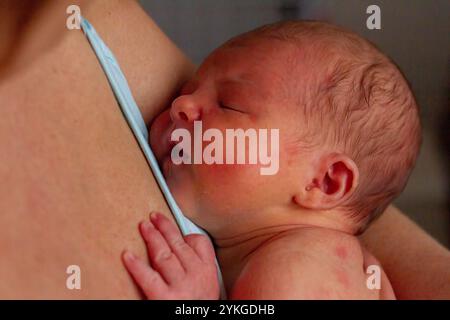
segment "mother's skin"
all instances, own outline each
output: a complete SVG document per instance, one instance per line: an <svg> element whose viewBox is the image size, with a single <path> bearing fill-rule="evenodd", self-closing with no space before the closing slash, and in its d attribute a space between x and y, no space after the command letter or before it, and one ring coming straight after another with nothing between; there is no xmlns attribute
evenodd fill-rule
<svg viewBox="0 0 450 320"><path fill-rule="evenodd" d="M170 215L146 162L118 107L112 92L94 54L82 32L65 28L66 8L69 4L79 4L83 15L90 21L118 59L147 123L168 104L182 82L192 74L194 67L133 1L27 1L25 5L3 0L0 9L0 225L0 298L136 298L140 296L121 263L120 254L125 247L144 256L144 249L137 232L137 224L153 209ZM450 297L449 286L442 285L442 279L450 279L450 258L448 252L392 208L364 235L363 240L384 265L399 297L405 298ZM73 264L81 266L81 290L67 290L66 285L66 267Z"/></svg>
<svg viewBox="0 0 450 320"><path fill-rule="evenodd" d="M73 3L79 4L83 15L90 21L118 59L147 123L168 103L179 87L193 71L193 66L154 24L134 1L38 1L34 8L32 1L2 1L0 8L0 224L0 298L139 298L139 293L133 285L121 262L120 253L126 247L144 254L144 248L137 231L138 222L147 217L150 210L160 210L167 214L168 210L144 158L124 119L97 59L82 31L66 29L66 7ZM66 285L66 268L73 264L81 266L81 290L67 290Z"/></svg>

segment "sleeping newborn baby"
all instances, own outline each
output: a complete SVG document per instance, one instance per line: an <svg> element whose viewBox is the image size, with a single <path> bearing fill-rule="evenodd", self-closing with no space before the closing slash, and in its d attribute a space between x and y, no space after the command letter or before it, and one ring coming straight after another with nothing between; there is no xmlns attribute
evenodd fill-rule
<svg viewBox="0 0 450 320"><path fill-rule="evenodd" d="M367 41L354 34L331 25L319 22L283 22L259 28L230 40L214 51L201 65L195 75L184 87L169 109L163 112L152 124L150 142L170 188L185 215L208 232L214 241L229 299L395 299L394 292L379 262L363 247L357 238L404 188L417 156L420 144L420 126L417 106L407 81L393 62ZM151 299L217 299L219 293L214 261L214 251L204 235L182 237L176 226L162 215L154 212L149 220L141 223L140 229L148 247L150 264L126 251L123 257L125 265L146 296ZM214 128L225 135L227 129L278 129L279 168L275 174L261 175L261 163L173 163L173 150L178 141L172 141L174 130L184 128L194 136L194 125L200 121L203 131Z"/></svg>

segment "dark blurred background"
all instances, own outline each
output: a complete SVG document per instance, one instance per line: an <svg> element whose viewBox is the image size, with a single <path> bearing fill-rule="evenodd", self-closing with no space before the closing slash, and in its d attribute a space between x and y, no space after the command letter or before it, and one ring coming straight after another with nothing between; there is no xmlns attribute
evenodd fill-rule
<svg viewBox="0 0 450 320"><path fill-rule="evenodd" d="M326 20L350 29L375 43L399 65L412 85L415 94L421 108L424 138L421 153L416 167L406 189L396 203L399 208L446 246L450 248L450 132L448 122L450 118L449 98L450 75L450 0L398 0L392 1L338 0L140 0L142 5L168 35L195 63L199 64L212 50L231 37L264 24L286 19L311 19ZM366 23L368 16L366 10L369 5L378 5L381 10L381 30L367 30Z"/></svg>

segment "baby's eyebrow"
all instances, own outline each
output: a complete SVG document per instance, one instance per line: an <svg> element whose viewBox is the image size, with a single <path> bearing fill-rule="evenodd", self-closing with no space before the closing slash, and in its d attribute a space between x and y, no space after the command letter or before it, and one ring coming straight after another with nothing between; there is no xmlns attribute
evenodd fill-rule
<svg viewBox="0 0 450 320"><path fill-rule="evenodd" d="M244 73L237 76L226 79L224 79L225 85L227 82L230 86L234 86L238 90L243 90L249 93L253 93L255 99L264 98L270 96L269 90L262 90L265 92L261 92L261 83L256 74L248 73Z"/></svg>
<svg viewBox="0 0 450 320"><path fill-rule="evenodd" d="M254 83L251 79L250 77L243 75L238 75L240 76L235 76L224 79L219 81L220 84L247 84L254 85Z"/></svg>

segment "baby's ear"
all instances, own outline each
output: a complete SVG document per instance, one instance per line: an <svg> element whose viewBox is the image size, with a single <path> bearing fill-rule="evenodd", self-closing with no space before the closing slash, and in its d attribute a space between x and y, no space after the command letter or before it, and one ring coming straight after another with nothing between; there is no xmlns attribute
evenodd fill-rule
<svg viewBox="0 0 450 320"><path fill-rule="evenodd" d="M295 203L305 208L319 210L323 210L332 209L338 206L348 199L357 187L359 178L359 172L357 167L353 160L346 155L333 153L325 156L321 158L317 171L313 176L313 180L305 186L305 188L296 194L294 198Z"/></svg>

